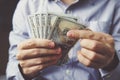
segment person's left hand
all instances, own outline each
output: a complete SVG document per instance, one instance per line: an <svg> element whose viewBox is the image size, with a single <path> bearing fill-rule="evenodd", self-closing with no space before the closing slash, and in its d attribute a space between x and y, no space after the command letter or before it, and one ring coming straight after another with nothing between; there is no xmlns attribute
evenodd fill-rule
<svg viewBox="0 0 120 80"><path fill-rule="evenodd" d="M98 69L99 68L103 68L109 66L109 65L112 61L114 57L115 53L114 45L114 41L113 37L108 34L100 32L95 32L88 30L72 30L68 31L67 35L69 38L80 39L81 50L78 51L78 60L83 64L86 66L91 67Z"/></svg>

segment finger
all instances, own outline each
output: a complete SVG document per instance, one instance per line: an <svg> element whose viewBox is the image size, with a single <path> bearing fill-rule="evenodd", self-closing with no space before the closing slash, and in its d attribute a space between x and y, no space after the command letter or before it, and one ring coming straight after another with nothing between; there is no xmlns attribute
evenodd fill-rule
<svg viewBox="0 0 120 80"><path fill-rule="evenodd" d="M61 48L53 49L37 48L33 48L35 49L22 50L20 50L16 56L18 60L22 60L27 59L34 58L42 56L53 55L60 54L61 52Z"/></svg>
<svg viewBox="0 0 120 80"><path fill-rule="evenodd" d="M98 53L102 53L100 54L105 55L111 56L111 53L115 52L113 51L114 50L110 48L101 42L94 40L87 39L83 39L81 40L80 41L81 47L94 51Z"/></svg>
<svg viewBox="0 0 120 80"><path fill-rule="evenodd" d="M86 58L82 55L81 55L80 51L78 54L78 58L79 62L80 62L84 65L88 67L96 68L96 69L104 67L99 63L95 62L94 62Z"/></svg>
<svg viewBox="0 0 120 80"><path fill-rule="evenodd" d="M96 63L105 64L106 62L104 61L107 61L107 57L102 55L99 53L94 52L90 50L84 48L83 47L79 53L80 54L86 58L87 59L91 61Z"/></svg>
<svg viewBox="0 0 120 80"><path fill-rule="evenodd" d="M67 32L67 36L71 38L82 39L80 38L85 39L83 38L88 39L91 37L95 35L94 34L92 31L84 30L71 30Z"/></svg>
<svg viewBox="0 0 120 80"><path fill-rule="evenodd" d="M58 61L59 58L60 60L61 54L58 55L56 55L43 57L34 58L25 60L20 60L20 65L23 67L30 67L38 65L44 64L49 62Z"/></svg>
<svg viewBox="0 0 120 80"><path fill-rule="evenodd" d="M51 62L45 64L39 65L38 65L30 67L23 68L23 73L28 76L32 78L33 77L38 74L40 70L44 70L43 69L48 67L49 66L56 64L57 61L53 61Z"/></svg>
<svg viewBox="0 0 120 80"><path fill-rule="evenodd" d="M53 48L55 46L54 42L50 41L52 40L40 39L30 39L22 42L18 45L18 49L27 49L40 47Z"/></svg>
<svg viewBox="0 0 120 80"><path fill-rule="evenodd" d="M111 36L108 34L107 34L100 32L95 32L88 30L70 30L69 32L68 30L67 36L71 38L80 39L90 39L100 41L104 43L108 43L113 46L114 44L114 39L111 37L113 36Z"/></svg>

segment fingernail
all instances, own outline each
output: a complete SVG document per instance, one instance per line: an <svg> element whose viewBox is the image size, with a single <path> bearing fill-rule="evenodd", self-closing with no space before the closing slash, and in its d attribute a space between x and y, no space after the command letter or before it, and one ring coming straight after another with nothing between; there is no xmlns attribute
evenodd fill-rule
<svg viewBox="0 0 120 80"><path fill-rule="evenodd" d="M55 45L54 42L51 42L48 44L49 48L54 48Z"/></svg>
<svg viewBox="0 0 120 80"><path fill-rule="evenodd" d="M72 31L68 31L67 34L68 37L73 37L73 32Z"/></svg>

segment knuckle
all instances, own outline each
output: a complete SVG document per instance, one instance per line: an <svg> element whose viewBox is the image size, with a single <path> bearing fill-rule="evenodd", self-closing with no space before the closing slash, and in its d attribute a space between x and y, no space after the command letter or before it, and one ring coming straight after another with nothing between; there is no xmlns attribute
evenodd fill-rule
<svg viewBox="0 0 120 80"><path fill-rule="evenodd" d="M40 58L38 59L36 59L36 63L39 64L40 64L44 61Z"/></svg>
<svg viewBox="0 0 120 80"><path fill-rule="evenodd" d="M84 64L88 67L92 66L91 65L91 61L89 61Z"/></svg>
<svg viewBox="0 0 120 80"><path fill-rule="evenodd" d="M50 50L46 49L46 53L49 53L49 51Z"/></svg>
<svg viewBox="0 0 120 80"><path fill-rule="evenodd" d="M41 52L37 49L33 49L32 52L33 55L38 55L39 52Z"/></svg>
<svg viewBox="0 0 120 80"><path fill-rule="evenodd" d="M110 41L114 42L114 39L111 35L110 40Z"/></svg>
<svg viewBox="0 0 120 80"><path fill-rule="evenodd" d="M35 42L37 42L33 39L29 39L31 40L28 40L27 45L31 47L31 46L35 46Z"/></svg>
<svg viewBox="0 0 120 80"><path fill-rule="evenodd" d="M25 66L25 63L22 61L19 62L19 63L21 67Z"/></svg>
<svg viewBox="0 0 120 80"><path fill-rule="evenodd" d="M114 45L114 38L111 37L109 40L109 43L113 45Z"/></svg>
<svg viewBox="0 0 120 80"><path fill-rule="evenodd" d="M30 40L26 40L22 42L21 42L17 45L17 49L22 49L26 47L31 47L36 45L35 42L36 42L35 39L28 39Z"/></svg>
<svg viewBox="0 0 120 80"><path fill-rule="evenodd" d="M91 47L94 51L96 49L98 45L97 42L93 42L91 46Z"/></svg>
<svg viewBox="0 0 120 80"><path fill-rule="evenodd" d="M106 35L106 39L108 43L113 44L114 44L114 39L111 35L107 34Z"/></svg>
<svg viewBox="0 0 120 80"><path fill-rule="evenodd" d="M16 54L16 59L19 59L20 57L20 55L18 54Z"/></svg>
<svg viewBox="0 0 120 80"><path fill-rule="evenodd" d="M29 74L30 70L26 68L27 69L23 69L23 70L25 74Z"/></svg>
<svg viewBox="0 0 120 80"><path fill-rule="evenodd" d="M91 52L90 55L91 53L90 60L94 60L96 58L96 54L98 53L95 52Z"/></svg>
<svg viewBox="0 0 120 80"><path fill-rule="evenodd" d="M84 55L86 55L84 54L89 52L87 52L88 50L84 48L81 48L81 52L78 53Z"/></svg>
<svg viewBox="0 0 120 80"><path fill-rule="evenodd" d="M20 49L22 49L22 43L19 43L17 46L18 51Z"/></svg>
<svg viewBox="0 0 120 80"><path fill-rule="evenodd" d="M44 67L45 66L42 65L38 66L38 69L42 70Z"/></svg>
<svg viewBox="0 0 120 80"><path fill-rule="evenodd" d="M16 59L18 60L22 59L22 57L19 52L17 55L16 53Z"/></svg>

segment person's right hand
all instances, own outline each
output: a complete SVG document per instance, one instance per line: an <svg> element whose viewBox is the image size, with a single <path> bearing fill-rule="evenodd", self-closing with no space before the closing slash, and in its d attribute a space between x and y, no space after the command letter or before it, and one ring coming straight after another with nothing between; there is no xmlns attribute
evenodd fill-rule
<svg viewBox="0 0 120 80"><path fill-rule="evenodd" d="M42 39L30 39L25 41L24 41L19 44L18 47L18 52L17 56L16 56L19 61L19 64L22 70L22 72L24 75L25 76L29 78L32 78L37 75L39 71L49 66L56 64L56 62L60 59L61 55L61 48L55 48L55 43L50 40Z"/></svg>

